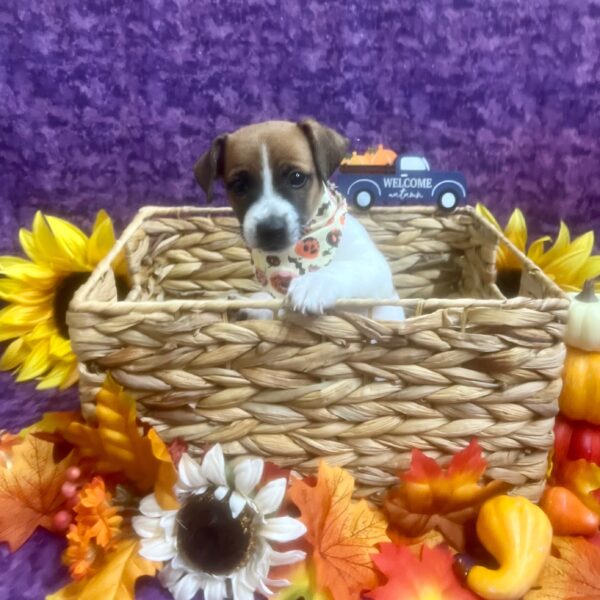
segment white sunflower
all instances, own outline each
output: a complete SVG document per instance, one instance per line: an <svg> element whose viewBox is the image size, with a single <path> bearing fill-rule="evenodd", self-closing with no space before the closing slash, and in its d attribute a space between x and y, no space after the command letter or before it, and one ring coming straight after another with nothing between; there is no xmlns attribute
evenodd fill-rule
<svg viewBox="0 0 600 600"><path fill-rule="evenodd" d="M201 465L186 454L181 457L178 467L179 478L176 487L180 508L176 510L162 510L153 494L144 498L140 505L141 516L134 517L133 524L136 533L142 538L140 554L148 560L167 562L160 574L161 580L177 600L190 600L202 589L206 600L253 600L255 591L268 596L273 594L268 586L284 586L290 584L283 580L269 580L268 575L272 566L291 564L304 559L305 553L298 550L279 552L271 547L270 542L286 543L300 537L307 531L301 522L288 516L270 517L280 507L285 495L287 483L285 477L271 481L255 492L263 474L264 462L259 459L246 459L230 466L226 465L221 447L217 444L207 452Z"/></svg>

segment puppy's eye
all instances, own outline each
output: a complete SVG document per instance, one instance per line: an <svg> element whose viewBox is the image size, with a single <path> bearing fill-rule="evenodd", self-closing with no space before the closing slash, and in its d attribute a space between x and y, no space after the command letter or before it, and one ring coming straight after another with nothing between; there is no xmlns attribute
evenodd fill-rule
<svg viewBox="0 0 600 600"><path fill-rule="evenodd" d="M238 196L244 195L248 192L249 188L249 182L247 178L241 178L241 177L233 180L228 183L227 188L230 192Z"/></svg>
<svg viewBox="0 0 600 600"><path fill-rule="evenodd" d="M301 172L296 170L291 172L288 176L288 183L294 188L299 188L303 187L306 183L308 179L307 175Z"/></svg>

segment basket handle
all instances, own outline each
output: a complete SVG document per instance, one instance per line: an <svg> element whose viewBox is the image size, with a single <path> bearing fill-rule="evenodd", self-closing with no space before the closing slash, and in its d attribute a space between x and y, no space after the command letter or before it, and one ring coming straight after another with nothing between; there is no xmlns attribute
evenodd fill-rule
<svg viewBox="0 0 600 600"><path fill-rule="evenodd" d="M129 243L141 227L143 223L152 212L152 207L142 207L127 227L108 254L99 262L89 279L77 290L71 302L71 307L75 307L91 298L102 301L117 301L117 289L115 275L112 266L123 251L129 264L130 257L126 249Z"/></svg>

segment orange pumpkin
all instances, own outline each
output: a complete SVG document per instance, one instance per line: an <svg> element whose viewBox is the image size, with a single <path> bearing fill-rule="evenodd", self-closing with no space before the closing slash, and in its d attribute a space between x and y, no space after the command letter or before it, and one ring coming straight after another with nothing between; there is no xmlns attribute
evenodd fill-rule
<svg viewBox="0 0 600 600"><path fill-rule="evenodd" d="M310 259L318 258L320 250L320 246L319 242L316 238L312 237L308 237L298 241L295 247L295 251L298 256Z"/></svg>
<svg viewBox="0 0 600 600"><path fill-rule="evenodd" d="M354 150L351 156L343 159L342 165L379 166L389 166L393 165L398 155L393 150L384 148L381 144L375 149L369 149L363 154L357 154Z"/></svg>
<svg viewBox="0 0 600 600"><path fill-rule="evenodd" d="M559 401L561 412L570 418L577 420L585 420L596 425L600 425L600 352L589 352L568 346L563 374L563 386Z"/></svg>
<svg viewBox="0 0 600 600"><path fill-rule="evenodd" d="M389 149L384 148L382 145L379 145L377 149L373 154L372 160L372 164L377 165L392 165L394 162L397 156L395 152Z"/></svg>

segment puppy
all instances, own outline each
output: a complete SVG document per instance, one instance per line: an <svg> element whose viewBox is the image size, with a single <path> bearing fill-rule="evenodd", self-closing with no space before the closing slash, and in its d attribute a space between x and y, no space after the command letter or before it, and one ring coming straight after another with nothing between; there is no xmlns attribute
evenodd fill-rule
<svg viewBox="0 0 600 600"><path fill-rule="evenodd" d="M230 204L241 225L242 235L251 253L257 279L268 293L264 297L285 295L294 309L303 313L319 314L333 307L339 298L397 299L389 266L361 224L347 210L345 200L327 181L339 165L347 149L347 140L335 131L311 119L298 122L272 121L251 125L216 138L211 147L197 162L194 168L196 179L211 202L215 180L223 179ZM401 320L405 315L400 307L380 307L372 316L385 320ZM252 314L253 318L271 318L271 314Z"/></svg>

